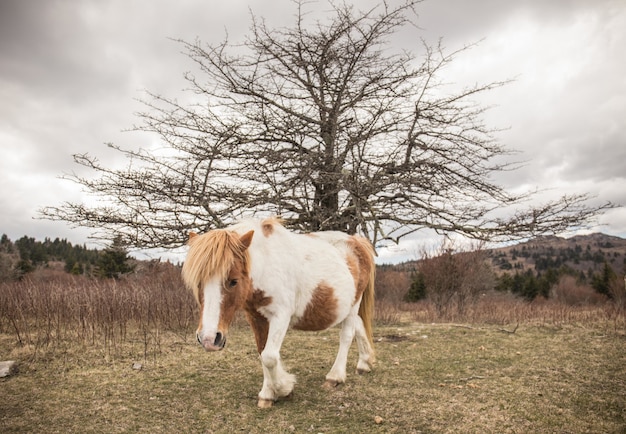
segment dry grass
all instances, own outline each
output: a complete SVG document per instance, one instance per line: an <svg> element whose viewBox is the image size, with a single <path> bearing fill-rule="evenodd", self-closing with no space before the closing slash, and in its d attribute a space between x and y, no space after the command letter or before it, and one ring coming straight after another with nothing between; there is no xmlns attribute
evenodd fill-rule
<svg viewBox="0 0 626 434"><path fill-rule="evenodd" d="M521 324L547 326L602 324L616 332L626 332L626 319L624 307L618 304L610 302L572 305L567 301L539 297L531 302L525 300L507 293L492 292L482 296L479 300L469 305L461 316L455 309L448 309L442 316L434 305L427 301L416 303L398 305L398 309L403 311L410 317L412 321L424 323L457 322L478 324L511 325Z"/></svg>
<svg viewBox="0 0 626 434"><path fill-rule="evenodd" d="M70 344L39 352L37 359L29 358L30 348L15 346L12 336L1 336L0 351L3 357L21 360L19 374L0 383L0 432L316 432L494 432L621 432L626 426L626 340L623 334L610 332L603 326L520 326L514 334L501 332L498 327L439 324L424 325L414 324L376 329L377 368L369 375L350 374L346 384L331 392L320 387L334 357L337 344L337 329L319 333L289 332L283 351L285 362L298 377L294 400L281 402L269 410L257 410L255 398L263 378L251 333L245 326L236 327L224 352L207 354L189 339L167 333L163 335L160 356L145 362L130 342L125 343L115 358L106 358L97 348ZM136 360L145 363L141 371L131 369ZM353 351L349 362L354 363L357 355ZM384 420L376 425L375 416Z"/></svg>
<svg viewBox="0 0 626 434"><path fill-rule="evenodd" d="M192 296L182 289L176 270L155 270L152 279L133 278L120 282L52 279L46 278L0 287L0 360L18 360L19 374L0 380L0 432L273 432L396 432L400 433L437 432L623 432L626 428L626 330L623 308L612 304L572 305L547 300L529 303L497 293L482 297L459 316L454 308L448 317L437 316L437 309L428 302L407 305L379 302L375 332L378 361L371 375L350 374L346 384L331 392L320 387L337 353L338 329L317 333L290 331L283 347L283 359L298 379L294 400L279 403L269 411L256 409L256 395L261 388L262 374L251 331L239 319L223 352L206 354L194 341L195 316ZM356 348L352 348L350 363L356 363ZM136 361L143 364L141 371L131 368Z"/></svg>
<svg viewBox="0 0 626 434"><path fill-rule="evenodd" d="M159 264L143 276L131 276L122 280L104 279L91 279L81 276L73 276L60 272L43 270L19 282L0 283L0 332L13 333L20 345L40 349L62 344L67 341L95 346L112 357L126 341L141 342L145 355L156 352L160 343L160 334L165 331L187 331L196 322L195 303L191 294L183 289L179 268L169 264Z"/></svg>

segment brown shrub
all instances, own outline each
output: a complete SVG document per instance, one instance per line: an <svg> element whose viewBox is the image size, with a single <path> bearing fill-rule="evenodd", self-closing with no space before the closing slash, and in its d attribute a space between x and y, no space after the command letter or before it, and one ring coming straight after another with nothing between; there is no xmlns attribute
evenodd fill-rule
<svg viewBox="0 0 626 434"><path fill-rule="evenodd" d="M390 302L386 300L377 300L375 304L374 318L374 322L379 325L390 325L397 324L401 322L401 312L398 308L398 305Z"/></svg>
<svg viewBox="0 0 626 434"><path fill-rule="evenodd" d="M626 276L621 277L612 281L609 287L609 292L616 306L622 309L626 307Z"/></svg>
<svg viewBox="0 0 626 434"><path fill-rule="evenodd" d="M386 267L378 267L376 274L375 289L377 302L384 301L398 307L402 302L410 286L410 276L407 272Z"/></svg>
<svg viewBox="0 0 626 434"><path fill-rule="evenodd" d="M452 310L456 310L456 315L463 316L468 308L477 300L480 295L494 288L495 278L491 269L487 262L487 253L479 246L469 251L458 252L452 247L444 243L436 253L423 252L423 258L418 265L418 269L423 275L428 299L434 304L440 316L452 316Z"/></svg>
<svg viewBox="0 0 626 434"><path fill-rule="evenodd" d="M626 315L623 309L616 309L614 303L572 305L556 300L539 297L531 302L508 293L493 292L485 294L469 307L465 313L460 314L455 310L449 310L444 315L440 315L434 303L428 300L405 305L411 308L410 314L413 321L427 323L448 322L470 324L495 324L512 331L517 324L557 325L605 323L609 319L617 331L626 332Z"/></svg>
<svg viewBox="0 0 626 434"><path fill-rule="evenodd" d="M552 287L551 291L550 298L556 302L562 303L570 306L595 305L606 302L608 298L598 293L590 286L579 282L573 276L567 275L563 275L556 284Z"/></svg>
<svg viewBox="0 0 626 434"><path fill-rule="evenodd" d="M161 264L146 274L130 276L120 279L91 279L84 276L74 276L54 270L41 270L19 281L0 283L0 332L13 332L20 343L37 346L46 346L67 340L77 341L94 345L102 345L108 353L115 351L117 344L138 336L144 345L144 355L151 348L157 351L160 344L159 335L161 331L188 332L196 320L195 303L192 295L183 287L179 268L167 263Z"/></svg>

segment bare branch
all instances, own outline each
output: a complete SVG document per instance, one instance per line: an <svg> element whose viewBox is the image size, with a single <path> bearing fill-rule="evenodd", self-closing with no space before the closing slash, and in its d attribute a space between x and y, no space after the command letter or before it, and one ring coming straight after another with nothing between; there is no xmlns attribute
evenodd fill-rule
<svg viewBox="0 0 626 434"><path fill-rule="evenodd" d="M159 135L165 151L131 150L109 145L127 158L128 165L121 169L105 168L95 157L85 154L74 155L75 162L95 176L64 175L93 194L96 204L68 203L41 209L42 217L100 230L102 235L124 236L124 242L140 247L176 246L185 242L188 232L225 226L242 217L257 214L281 214L289 226L303 231L336 230L364 233L375 242L385 240L396 241L422 228L432 228L442 233L455 232L480 240L507 240L558 232L586 224L613 204L590 206L588 195L567 196L536 207L520 209L533 194L512 194L491 181L494 173L517 168L517 163L495 163L512 153L494 139L494 131L482 122L486 108L475 103L472 98L506 85L507 81L477 84L449 93L440 79L442 70L473 45L446 53L441 42L433 47L423 42L419 55L392 49L388 39L402 27L415 26L417 0L407 0L397 6L384 5L362 12L342 3L331 2L332 15L326 22L308 22L307 2L298 0L294 27L274 29L253 15L250 34L242 44L232 45L227 38L215 45L180 41L187 56L195 62L197 73L185 73L193 103L149 93L136 130Z"/></svg>

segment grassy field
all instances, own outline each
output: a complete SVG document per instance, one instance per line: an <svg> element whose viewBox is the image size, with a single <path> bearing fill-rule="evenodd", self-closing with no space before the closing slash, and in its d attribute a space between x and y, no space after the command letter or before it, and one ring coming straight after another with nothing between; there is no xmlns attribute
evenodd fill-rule
<svg viewBox="0 0 626 434"><path fill-rule="evenodd" d="M626 336L608 322L584 325L562 325L520 324L513 334L514 326L486 325L405 323L375 328L377 360L373 373L361 376L351 372L346 384L330 391L320 387L335 356L338 343L338 329L319 333L289 332L282 352L286 364L299 380L292 400L279 402L269 410L256 409L256 396L261 387L262 373L251 332L242 323L232 330L225 351L207 354L193 341L193 329L182 335L164 331L148 352L145 337L128 330L126 341L116 344L115 350L83 342L60 341L48 346L18 345L14 334L0 334L0 360L19 360L19 374L0 380L0 433L33 432L83 432L106 433L126 432L175 433L181 432L336 433L422 433L626 432ZM353 347L349 363L356 364L356 351ZM142 363L141 370L133 369L133 363Z"/></svg>

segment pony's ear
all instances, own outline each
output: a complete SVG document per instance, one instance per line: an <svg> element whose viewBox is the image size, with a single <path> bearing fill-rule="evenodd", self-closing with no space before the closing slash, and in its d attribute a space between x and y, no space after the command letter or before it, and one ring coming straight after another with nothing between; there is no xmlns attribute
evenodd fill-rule
<svg viewBox="0 0 626 434"><path fill-rule="evenodd" d="M190 232L189 235L189 241L190 241L194 238L198 236L198 234L194 232Z"/></svg>
<svg viewBox="0 0 626 434"><path fill-rule="evenodd" d="M242 244L245 251L250 245L254 234L254 230L250 230L250 231L241 236L240 241Z"/></svg>

